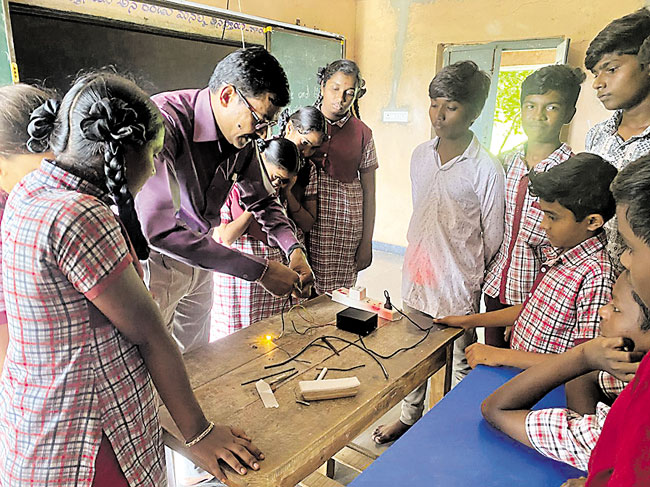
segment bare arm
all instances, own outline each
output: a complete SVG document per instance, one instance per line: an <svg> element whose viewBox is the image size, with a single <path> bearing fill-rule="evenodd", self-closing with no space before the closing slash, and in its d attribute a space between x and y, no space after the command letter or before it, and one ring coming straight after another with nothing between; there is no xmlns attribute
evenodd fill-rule
<svg viewBox="0 0 650 487"><path fill-rule="evenodd" d="M464 328L487 327L495 327L512 326L516 320L522 308L522 305L516 305L504 309L483 313L479 313L470 315L456 316L450 316L433 319L434 323L443 324L448 326Z"/></svg>
<svg viewBox="0 0 650 487"><path fill-rule="evenodd" d="M372 239L374 231L376 208L376 187L375 170L360 173L360 179L363 195L363 230L361 242L356 254L357 270L362 270L370 266L372 259Z"/></svg>
<svg viewBox="0 0 650 487"><path fill-rule="evenodd" d="M0 325L0 374L1 374L7 350L9 338L8 327L6 323Z"/></svg>
<svg viewBox="0 0 650 487"><path fill-rule="evenodd" d="M306 200L301 204L291 190L287 190L286 194L288 211L289 215L301 230L306 233L312 229L315 221L317 208L317 201L313 199Z"/></svg>
<svg viewBox="0 0 650 487"><path fill-rule="evenodd" d="M469 365L473 368L478 365L501 366L506 366L526 369L543 362L553 355L549 354L543 354L495 347L479 343L475 343L466 348L466 354Z"/></svg>
<svg viewBox="0 0 650 487"><path fill-rule="evenodd" d="M185 439L189 440L195 437L207 427L208 423L191 389L183 361L178 349L167 332L158 308L132 265L130 265L98 296L91 301L102 312L125 337L138 346L153 381L164 403ZM211 433L191 448L206 467L221 481L227 480L218 463L219 459L224 460L238 472L244 474L246 470L237 457L254 469L258 469L257 459L263 458L262 454L250 441L243 431L223 425L214 427Z"/></svg>
<svg viewBox="0 0 650 487"><path fill-rule="evenodd" d="M598 385L598 377L599 371L593 371L576 378L566 383L565 390L567 404L567 408L572 410L582 415L589 414L595 414L597 403L605 398Z"/></svg>
<svg viewBox="0 0 650 487"><path fill-rule="evenodd" d="M246 211L230 223L222 223L217 229L217 231L222 243L227 246L231 246L235 241L245 233L253 219L253 214L247 211Z"/></svg>

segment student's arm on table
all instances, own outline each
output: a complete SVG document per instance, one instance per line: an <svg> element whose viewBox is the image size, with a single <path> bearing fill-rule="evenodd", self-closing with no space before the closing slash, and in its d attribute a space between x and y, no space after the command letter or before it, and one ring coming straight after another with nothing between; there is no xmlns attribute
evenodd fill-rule
<svg viewBox="0 0 650 487"><path fill-rule="evenodd" d="M516 305L503 309L489 312L458 316L448 316L440 318L435 318L433 322L439 324L467 329L478 327L501 327L513 325L522 309L522 305Z"/></svg>
<svg viewBox="0 0 650 487"><path fill-rule="evenodd" d="M222 243L227 246L231 246L235 241L245 233L253 219L253 214L247 211L246 211L229 223L222 223L217 228L217 232Z"/></svg>
<svg viewBox="0 0 650 487"><path fill-rule="evenodd" d="M502 386L483 401L481 408L484 418L497 428L523 444L531 446L525 427L526 417L533 406L550 391L561 384L594 370L604 370L612 373L613 370L630 370L633 362L639 360L640 353L621 351L624 343L623 338L611 338L597 337L562 354L554 355L549 354L538 364L524 371Z"/></svg>
<svg viewBox="0 0 650 487"><path fill-rule="evenodd" d="M500 366L506 366L526 369L543 362L553 355L545 354L495 347L479 343L474 343L466 348L465 351L469 365L474 369L477 365Z"/></svg>
<svg viewBox="0 0 650 487"><path fill-rule="evenodd" d="M361 242L356 253L356 265L358 272L370 266L372 262L372 239L375 225L376 205L376 190L375 169L370 171L360 172L360 178L363 194L363 230Z"/></svg>
<svg viewBox="0 0 650 487"><path fill-rule="evenodd" d="M194 438L206 429L209 424L192 391L184 364L178 348L167 332L158 308L133 266L129 264L92 302L114 325L127 338L139 348L157 390L183 436L187 440ZM246 474L246 469L239 460L256 470L259 468L258 459L263 459L263 455L258 448L253 445L249 437L241 429L224 425L215 425L211 432L203 439L191 447L192 451L218 480L225 482L226 478L217 460L223 460L240 474Z"/></svg>

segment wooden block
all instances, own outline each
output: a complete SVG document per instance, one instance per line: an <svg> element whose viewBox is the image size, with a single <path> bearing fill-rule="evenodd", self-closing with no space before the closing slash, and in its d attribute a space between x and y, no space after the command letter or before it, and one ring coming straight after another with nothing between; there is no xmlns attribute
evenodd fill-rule
<svg viewBox="0 0 650 487"><path fill-rule="evenodd" d="M366 297L360 300L354 299L351 297L350 292L347 288L339 288L339 289L332 291L332 300L347 306L378 314L380 318L390 321L400 320L401 316L394 308L390 310L385 308L383 302Z"/></svg>
<svg viewBox="0 0 650 487"><path fill-rule="evenodd" d="M343 487L342 485L334 480L329 478L322 474L318 472L314 472L298 484L299 487Z"/></svg>
<svg viewBox="0 0 650 487"><path fill-rule="evenodd" d="M305 401L331 399L355 396L359 391L360 383L357 377L348 378L330 379L306 381L300 381L298 385L300 393Z"/></svg>
<svg viewBox="0 0 650 487"><path fill-rule="evenodd" d="M333 458L336 462L346 466L360 473L364 471L373 461L374 459L347 446L335 454Z"/></svg>

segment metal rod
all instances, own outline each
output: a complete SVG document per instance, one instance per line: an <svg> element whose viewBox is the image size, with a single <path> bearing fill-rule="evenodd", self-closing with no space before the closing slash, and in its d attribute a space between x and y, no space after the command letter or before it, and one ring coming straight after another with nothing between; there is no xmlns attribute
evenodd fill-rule
<svg viewBox="0 0 650 487"><path fill-rule="evenodd" d="M326 368L330 371L340 371L344 372L353 370L365 367L365 364L361 364L352 367L346 368L333 368L335 367ZM324 369L322 368L324 367L318 367L315 369L320 370Z"/></svg>
<svg viewBox="0 0 650 487"><path fill-rule="evenodd" d="M276 376L284 374L293 370L295 370L295 367L292 367L288 369L280 372L278 372L261 377L254 379L241 383L242 386L250 384L258 381L259 380L265 379Z"/></svg>

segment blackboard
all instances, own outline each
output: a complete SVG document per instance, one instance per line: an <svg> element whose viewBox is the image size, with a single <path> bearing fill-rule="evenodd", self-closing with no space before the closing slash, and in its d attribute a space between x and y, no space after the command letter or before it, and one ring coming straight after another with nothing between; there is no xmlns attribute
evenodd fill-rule
<svg viewBox="0 0 650 487"><path fill-rule="evenodd" d="M7 25L5 14L6 3L4 0L0 0L0 86L4 86L12 83L11 60L12 62L8 38Z"/></svg>
<svg viewBox="0 0 650 487"><path fill-rule="evenodd" d="M343 58L343 40L293 33L274 28L268 34L268 46L271 52L280 62L288 76L291 92L291 99L290 110L292 111L306 105L311 105L315 102L319 92L319 87L317 79L317 71L319 67L325 66L334 60Z"/></svg>
<svg viewBox="0 0 650 487"><path fill-rule="evenodd" d="M12 4L10 17L12 26L16 59L20 72L22 82L44 82L45 87L57 89L61 93L65 93L78 73L82 71L114 65L118 72L128 74L149 94L176 89L205 87L216 64L227 55L237 49L236 45L194 38L190 39L125 23L118 25L93 18L64 18L36 8L34 12L24 7L14 8Z"/></svg>

